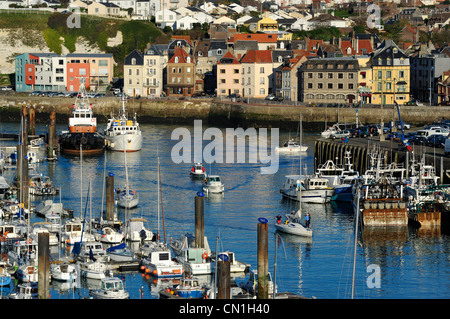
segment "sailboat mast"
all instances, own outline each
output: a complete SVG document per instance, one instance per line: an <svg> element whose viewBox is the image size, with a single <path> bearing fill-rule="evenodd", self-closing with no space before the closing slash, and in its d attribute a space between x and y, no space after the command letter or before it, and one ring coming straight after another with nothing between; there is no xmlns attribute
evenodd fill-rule
<svg viewBox="0 0 450 319"><path fill-rule="evenodd" d="M158 204L157 211L158 212L157 221L158 225L157 230L157 238L159 242L160 236L160 198L159 194L160 190L160 186L159 169L159 153L158 155L158 162L157 185L157 189L158 187L157 194L157 206Z"/></svg>

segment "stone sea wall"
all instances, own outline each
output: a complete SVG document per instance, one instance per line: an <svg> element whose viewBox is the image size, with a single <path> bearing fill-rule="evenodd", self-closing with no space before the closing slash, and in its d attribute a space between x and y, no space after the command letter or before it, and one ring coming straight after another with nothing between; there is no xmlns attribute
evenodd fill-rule
<svg viewBox="0 0 450 319"><path fill-rule="evenodd" d="M201 119L206 125L222 127L277 127L288 130L297 129L301 112L304 130L310 130L322 129L326 126L338 122L354 123L356 119L356 108L332 108L282 105L233 103L222 102L209 99L171 100L128 99L126 106L129 116L136 114L141 123L182 124L192 124L194 119ZM55 110L57 114L57 123L66 123L71 112L74 99L70 98L22 96L13 95L9 96L0 96L0 120L5 122L18 121L22 106L34 107L36 111L36 122L48 123L50 111ZM400 106L402 120L416 126L428 124L441 118L450 119L450 107L408 106ZM398 109L386 108L358 108L358 119L363 123L376 123L398 120ZM97 119L101 123L105 123L112 112L117 113L121 107L121 102L118 98L106 97L107 98L91 99Z"/></svg>

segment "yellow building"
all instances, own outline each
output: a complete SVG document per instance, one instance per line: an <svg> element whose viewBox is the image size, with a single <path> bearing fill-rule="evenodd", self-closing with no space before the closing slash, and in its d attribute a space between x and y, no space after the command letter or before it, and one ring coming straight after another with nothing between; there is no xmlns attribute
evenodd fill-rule
<svg viewBox="0 0 450 319"><path fill-rule="evenodd" d="M358 94L359 96L358 101L361 101L362 104L368 104L372 103L373 81L371 60L369 55L363 55L361 56L356 56L359 65L358 78Z"/></svg>
<svg viewBox="0 0 450 319"><path fill-rule="evenodd" d="M265 17L258 21L257 25L257 29L256 31L264 32L269 31L278 31L278 22L275 20L268 17Z"/></svg>
<svg viewBox="0 0 450 319"><path fill-rule="evenodd" d="M385 40L374 53L372 59L372 71L373 75L372 90L372 104L385 105L395 105L394 101L401 105L405 102L409 101L410 91L410 65L408 56L391 40Z"/></svg>

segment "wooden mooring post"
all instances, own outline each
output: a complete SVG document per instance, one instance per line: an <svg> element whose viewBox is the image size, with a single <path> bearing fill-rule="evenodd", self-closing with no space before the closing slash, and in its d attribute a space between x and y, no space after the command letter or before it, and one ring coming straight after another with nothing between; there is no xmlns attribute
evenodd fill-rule
<svg viewBox="0 0 450 319"><path fill-rule="evenodd" d="M257 265L258 278L257 280L258 284L257 299L268 299L269 295L268 270L268 223L266 219L260 217L260 221L257 225Z"/></svg>

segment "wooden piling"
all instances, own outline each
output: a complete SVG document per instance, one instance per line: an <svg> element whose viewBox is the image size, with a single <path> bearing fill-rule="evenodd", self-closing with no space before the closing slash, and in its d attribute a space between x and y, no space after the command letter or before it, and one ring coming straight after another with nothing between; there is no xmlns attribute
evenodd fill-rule
<svg viewBox="0 0 450 319"><path fill-rule="evenodd" d="M38 299L49 299L49 284L50 280L49 273L50 269L49 246L49 233L39 233L38 236Z"/></svg>
<svg viewBox="0 0 450 319"><path fill-rule="evenodd" d="M229 260L225 261L222 260L218 261L218 272L217 293L218 291L217 299L230 299L231 297L230 284L230 262Z"/></svg>
<svg viewBox="0 0 450 319"><path fill-rule="evenodd" d="M258 283L258 293L257 295L258 299L268 299L268 293L269 295L268 286L268 223L263 223L261 222L257 224L257 241L258 245L257 252L257 261Z"/></svg>
<svg viewBox="0 0 450 319"><path fill-rule="evenodd" d="M204 197L200 196L196 196L195 199L195 244L197 248L204 248Z"/></svg>
<svg viewBox="0 0 450 319"><path fill-rule="evenodd" d="M50 116L50 121L48 135L48 139L47 154L48 160L54 160L54 154L56 143L56 113L55 111L51 111Z"/></svg>
<svg viewBox="0 0 450 319"><path fill-rule="evenodd" d="M114 218L114 173L110 173L106 176L105 180L106 186L106 211L105 218L108 220L113 220Z"/></svg>
<svg viewBox="0 0 450 319"><path fill-rule="evenodd" d="M35 135L35 107L30 107L29 114L29 135Z"/></svg>

